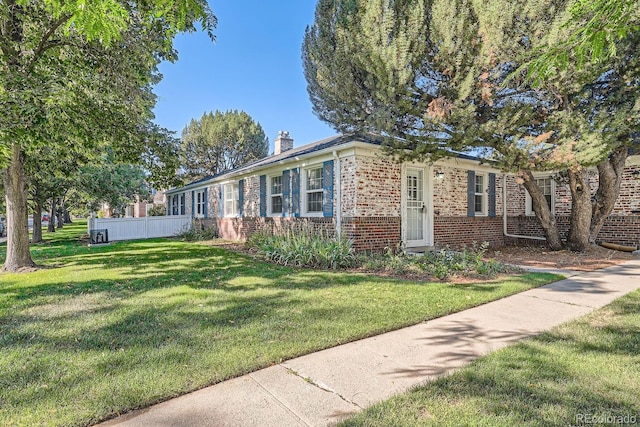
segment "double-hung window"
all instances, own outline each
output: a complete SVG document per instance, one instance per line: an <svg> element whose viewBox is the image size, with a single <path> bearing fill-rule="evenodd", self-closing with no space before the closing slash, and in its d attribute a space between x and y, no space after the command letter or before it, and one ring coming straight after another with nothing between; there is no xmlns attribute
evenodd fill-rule
<svg viewBox="0 0 640 427"><path fill-rule="evenodd" d="M553 179L549 176L550 177L544 177L536 178L535 181L538 186L541 190L543 194L549 208L552 213L554 213L555 203L554 204L555 183ZM530 216L535 215L534 211L531 197L527 191L526 196L526 215Z"/></svg>
<svg viewBox="0 0 640 427"><path fill-rule="evenodd" d="M483 215L487 215L487 179L486 175L475 173L475 190L474 198L475 214L476 216Z"/></svg>
<svg viewBox="0 0 640 427"><path fill-rule="evenodd" d="M270 177L269 182L269 191L270 215L278 215L282 214L283 210L282 181L282 175Z"/></svg>
<svg viewBox="0 0 640 427"><path fill-rule="evenodd" d="M171 215L179 215L180 213L180 195L176 194L172 196L171 203Z"/></svg>
<svg viewBox="0 0 640 427"><path fill-rule="evenodd" d="M194 216L197 217L204 217L205 211L205 203L204 190L194 191L194 210L195 208Z"/></svg>
<svg viewBox="0 0 640 427"><path fill-rule="evenodd" d="M323 210L322 204L323 194L323 168L322 166L315 168L306 170L305 187L305 204L307 213L321 213Z"/></svg>
<svg viewBox="0 0 640 427"><path fill-rule="evenodd" d="M223 190L224 216L238 216L239 200L239 192L238 183L230 183L224 185Z"/></svg>

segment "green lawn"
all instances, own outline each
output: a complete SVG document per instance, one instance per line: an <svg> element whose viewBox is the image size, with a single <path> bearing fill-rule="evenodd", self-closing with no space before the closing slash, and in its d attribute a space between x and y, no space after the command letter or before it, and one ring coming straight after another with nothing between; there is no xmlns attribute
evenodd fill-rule
<svg viewBox="0 0 640 427"><path fill-rule="evenodd" d="M85 425L162 400L302 354L426 320L541 285L559 277L551 275L528 274L481 284L420 283L348 273L303 270L268 265L215 246L164 239L127 242L90 248L75 239L87 230L85 221L46 237L49 242L31 248L36 263L49 267L28 274L0 274L0 425ZM5 246L0 244L0 259L4 257Z"/></svg>
<svg viewBox="0 0 640 427"><path fill-rule="evenodd" d="M640 291L636 291L581 319L561 326L536 338L527 340L477 360L468 367L451 375L372 407L342 424L348 426L535 426L636 425L640 422Z"/></svg>

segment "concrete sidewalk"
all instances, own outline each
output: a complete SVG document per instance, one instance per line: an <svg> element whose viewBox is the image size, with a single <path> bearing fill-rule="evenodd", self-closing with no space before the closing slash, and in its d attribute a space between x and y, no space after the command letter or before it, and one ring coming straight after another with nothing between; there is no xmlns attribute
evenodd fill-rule
<svg viewBox="0 0 640 427"><path fill-rule="evenodd" d="M640 260L633 260L621 265L594 272L577 274L570 278L477 307L410 327L307 355L167 401L143 410L133 412L107 422L102 425L135 426L318 426L332 425L374 403L460 367L485 354L593 311L640 287Z"/></svg>

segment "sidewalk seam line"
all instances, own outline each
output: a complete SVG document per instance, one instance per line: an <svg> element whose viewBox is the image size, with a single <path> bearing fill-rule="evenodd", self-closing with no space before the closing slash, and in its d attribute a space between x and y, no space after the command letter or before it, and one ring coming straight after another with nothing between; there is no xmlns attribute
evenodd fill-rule
<svg viewBox="0 0 640 427"><path fill-rule="evenodd" d="M294 416L300 422L306 426L312 427L310 426L312 425L308 423L301 417L290 408L280 399L273 393L265 387L258 381L253 377L251 373L248 374L249 378L269 395L282 407L288 412Z"/></svg>
<svg viewBox="0 0 640 427"><path fill-rule="evenodd" d="M361 410L363 409L361 406L354 402L347 399L339 393L334 390L323 387L319 384L309 377L304 377L294 370L285 366L281 365L284 368L291 374L292 374L306 382L325 392L336 395L338 397L342 400L349 404L353 405Z"/></svg>
<svg viewBox="0 0 640 427"><path fill-rule="evenodd" d="M545 301L558 303L572 306L588 308L596 310L598 308L593 306L587 305L585 305L574 303L564 301L560 301L547 298L543 298L538 296L532 295L522 295L526 297L538 299L542 301Z"/></svg>

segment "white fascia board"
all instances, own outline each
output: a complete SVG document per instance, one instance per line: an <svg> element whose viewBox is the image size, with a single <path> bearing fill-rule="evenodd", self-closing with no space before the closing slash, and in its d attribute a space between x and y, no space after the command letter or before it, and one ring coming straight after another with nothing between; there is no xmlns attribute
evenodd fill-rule
<svg viewBox="0 0 640 427"><path fill-rule="evenodd" d="M449 157L445 158L439 159L433 163L435 167L441 166L442 167L449 167L459 169L471 169L484 172L498 173L502 174L503 173L500 169L493 167L487 163L483 163L479 160L466 159L457 157Z"/></svg>
<svg viewBox="0 0 640 427"><path fill-rule="evenodd" d="M210 186L210 185L214 180L213 178L208 180L200 182L182 187L180 187L165 191L165 195L172 195L194 190L195 191L204 189Z"/></svg>

